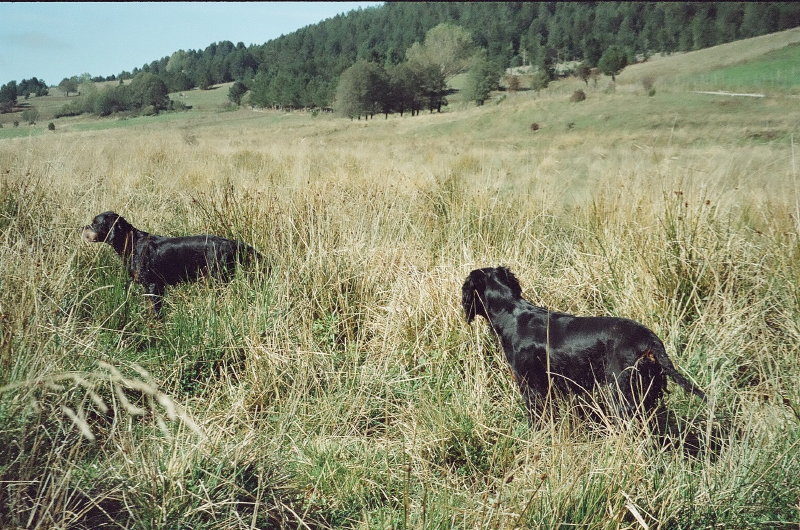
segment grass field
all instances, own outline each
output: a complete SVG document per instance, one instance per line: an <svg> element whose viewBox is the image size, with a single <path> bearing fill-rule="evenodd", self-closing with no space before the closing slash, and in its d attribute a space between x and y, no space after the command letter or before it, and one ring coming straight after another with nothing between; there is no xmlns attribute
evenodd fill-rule
<svg viewBox="0 0 800 530"><path fill-rule="evenodd" d="M222 110L226 89L185 94L190 112L149 117L56 120L56 131L14 138L4 123L0 141L0 526L14 528L534 528L796 528L800 522L800 214L798 151L800 113L790 91L762 99L706 96L656 80L656 96L645 96L635 71L614 90L566 79L539 93L520 92L475 108L458 105L441 114L353 122L322 114ZM710 396L707 405L673 387L665 402L673 417L668 445L637 423L583 422L562 403L561 413L529 425L520 397L488 325L466 325L460 305L460 285L473 267L508 265L519 277L527 298L536 304L579 314L636 318L660 335L677 367ZM163 321L149 317L140 286L128 284L121 264L109 246L84 244L78 231L98 213L112 208L140 228L159 234L211 233L248 240L269 262L242 270L230 284L203 282L168 290ZM568 95L583 86L587 101L570 104ZM780 61L780 50L763 60Z"/></svg>
<svg viewBox="0 0 800 530"><path fill-rule="evenodd" d="M683 81L702 89L714 89L718 87L743 91L755 88L773 93L778 92L798 94L800 90L800 42L795 44L770 52L758 60L726 67L704 74L689 76Z"/></svg>
<svg viewBox="0 0 800 530"><path fill-rule="evenodd" d="M692 83L698 77L702 78L712 76L720 70L750 64L759 65L747 81L748 86L758 86L759 90L777 93L785 93L786 84L779 88L770 86L770 80L778 78L790 78L796 66L796 61L776 61L775 57L796 57L797 49L796 44L800 42L800 28L795 28L790 30L716 46L687 53L653 57L646 62L627 67L617 78L621 84L635 84L647 77L657 79L662 86L668 85L676 89L691 89ZM789 87L796 90L796 82L790 82ZM729 90L735 87L724 86Z"/></svg>

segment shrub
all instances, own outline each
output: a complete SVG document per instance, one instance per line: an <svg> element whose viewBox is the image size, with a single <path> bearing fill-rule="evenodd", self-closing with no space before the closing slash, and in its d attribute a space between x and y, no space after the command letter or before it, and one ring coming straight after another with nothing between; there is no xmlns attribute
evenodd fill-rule
<svg viewBox="0 0 800 530"><path fill-rule="evenodd" d="M530 125L531 132L532 131L537 131L540 129L540 125L537 123L535 122Z"/></svg>
<svg viewBox="0 0 800 530"><path fill-rule="evenodd" d="M547 87L549 83L549 79L545 73L540 70L533 75L531 88L537 92Z"/></svg>
<svg viewBox="0 0 800 530"><path fill-rule="evenodd" d="M192 107L188 105L181 101L174 100L170 100L168 107L168 110L173 111L185 111L191 109Z"/></svg>
<svg viewBox="0 0 800 530"><path fill-rule="evenodd" d="M592 69L587 63L583 62L576 67L575 72L578 77L588 86L588 84L591 74Z"/></svg>
<svg viewBox="0 0 800 530"><path fill-rule="evenodd" d="M584 91L579 89L579 90L574 91L570 98L571 103L572 102L580 102L585 100L586 96Z"/></svg>
<svg viewBox="0 0 800 530"><path fill-rule="evenodd" d="M75 99L62 106L60 109L55 112L54 117L57 118L72 116L77 116L83 113L84 110L79 99Z"/></svg>
<svg viewBox="0 0 800 530"><path fill-rule="evenodd" d="M49 122L48 125L48 130L53 131L55 131L55 126L53 122Z"/></svg>
<svg viewBox="0 0 800 530"><path fill-rule="evenodd" d="M241 105L241 100L244 95L248 90L246 85L240 81L236 81L230 88L228 94L228 99L233 103L237 105Z"/></svg>
<svg viewBox="0 0 800 530"><path fill-rule="evenodd" d="M31 125L35 124L36 121L39 117L39 111L34 108L29 108L22 112L22 119L26 122Z"/></svg>

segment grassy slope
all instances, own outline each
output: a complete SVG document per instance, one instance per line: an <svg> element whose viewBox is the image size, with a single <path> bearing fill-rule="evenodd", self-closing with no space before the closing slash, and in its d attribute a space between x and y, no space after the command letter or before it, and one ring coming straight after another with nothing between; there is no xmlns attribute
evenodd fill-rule
<svg viewBox="0 0 800 530"><path fill-rule="evenodd" d="M800 93L800 42L768 53L759 60L730 66L699 75L687 76L684 82L693 84L699 88L713 89L720 86L736 90L749 90L755 88L771 93L782 92L796 94Z"/></svg>
<svg viewBox="0 0 800 530"><path fill-rule="evenodd" d="M647 62L626 68L618 77L618 82L636 84L644 77L653 77L663 84L675 84L679 86L689 77L698 74L705 75L730 66L753 61L763 63L764 56L800 42L800 27L782 32L734 42L692 52L652 58ZM790 70L794 65L779 65ZM757 83L759 78L755 78L752 83ZM790 46L789 51L797 49Z"/></svg>
<svg viewBox="0 0 800 530"><path fill-rule="evenodd" d="M796 138L800 113L787 96L755 100L703 96L656 80L657 96L646 98L633 75L614 92L589 86L585 103L567 101L581 81L563 80L540 94L521 92L480 108L460 107L444 114L350 122L325 115L220 110L225 90L185 93L191 112L120 120L60 119L55 133L0 141L0 362L3 388L0 400L0 526L96 526L111 513L121 526L214 528L288 526L337 527L552 527L563 524L602 528L653 527L767 527L798 524L798 449L800 304ZM486 325L465 326L459 308L460 283L472 267L506 264L517 272L531 301L581 314L614 314L642 320L662 337L678 367L709 393L707 407L675 389L666 400L682 434L714 447L690 458L680 449L663 448L636 426L592 426L566 414L528 427L520 400ZM139 287L127 288L118 260L108 248L82 244L75 229L105 209L115 209L143 228L166 234L211 232L246 239L267 256L273 274L245 270L230 285L198 284L170 290L164 322L149 321Z"/></svg>

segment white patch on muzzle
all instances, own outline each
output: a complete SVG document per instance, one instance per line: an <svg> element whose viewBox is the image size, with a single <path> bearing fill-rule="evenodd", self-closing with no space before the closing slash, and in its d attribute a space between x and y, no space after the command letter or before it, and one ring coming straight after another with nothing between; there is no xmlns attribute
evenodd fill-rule
<svg viewBox="0 0 800 530"><path fill-rule="evenodd" d="M85 227L82 232L82 239L87 242L98 242L98 234L94 231L88 227Z"/></svg>

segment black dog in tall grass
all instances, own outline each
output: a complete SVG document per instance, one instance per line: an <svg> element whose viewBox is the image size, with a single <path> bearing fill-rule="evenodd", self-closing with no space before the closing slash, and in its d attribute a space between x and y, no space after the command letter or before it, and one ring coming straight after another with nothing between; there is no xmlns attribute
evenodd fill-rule
<svg viewBox="0 0 800 530"><path fill-rule="evenodd" d="M549 394L585 396L593 390L605 387L612 411L623 417L638 415L646 417L656 410L667 387L667 375L687 391L705 399L705 394L676 371L661 341L651 330L632 320L613 317L580 317L548 310L534 305L522 298L520 283L506 267L477 269L471 272L462 287L462 301L467 321L471 323L476 315L485 316L498 336L531 415L541 412Z"/></svg>
<svg viewBox="0 0 800 530"><path fill-rule="evenodd" d="M153 311L160 316L166 286L194 280L204 276L213 276L226 281L230 279L237 263L261 256L250 246L244 243L211 235L199 235L179 237L167 237L150 234L137 229L115 212L108 211L98 215L83 230L83 239L89 242L106 242L121 256L133 281L142 284L151 298Z"/></svg>

